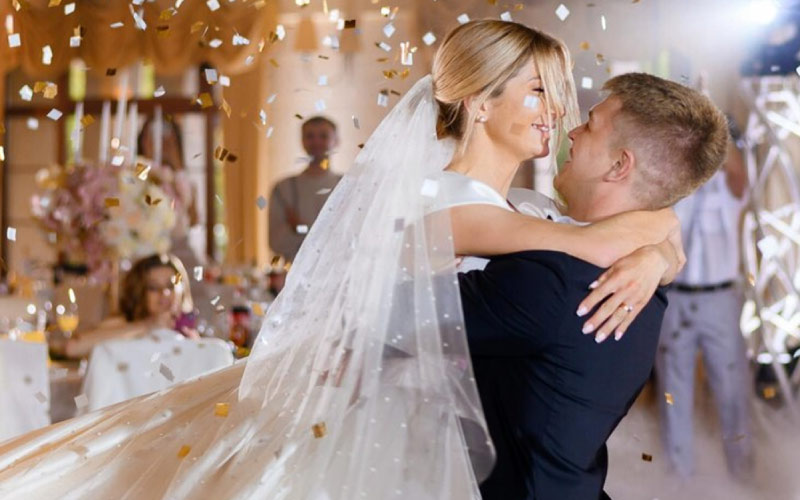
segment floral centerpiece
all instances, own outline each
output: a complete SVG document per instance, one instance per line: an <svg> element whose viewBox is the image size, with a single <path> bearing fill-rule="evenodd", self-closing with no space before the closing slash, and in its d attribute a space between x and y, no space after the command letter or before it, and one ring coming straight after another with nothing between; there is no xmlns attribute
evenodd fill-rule
<svg viewBox="0 0 800 500"><path fill-rule="evenodd" d="M183 210L160 184L160 178L148 175L151 168L141 163L134 167L96 166L88 165L53 166L37 173L37 183L42 191L32 197L33 214L50 235L50 241L56 246L58 253L70 263L83 263L88 267L90 278L102 282L109 282L116 259L135 259L149 254L169 252L171 244L170 236L176 221L175 210Z"/></svg>

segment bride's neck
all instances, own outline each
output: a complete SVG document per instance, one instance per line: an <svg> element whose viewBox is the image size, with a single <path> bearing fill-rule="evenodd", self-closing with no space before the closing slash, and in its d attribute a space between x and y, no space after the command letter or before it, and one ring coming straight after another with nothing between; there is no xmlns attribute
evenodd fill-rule
<svg viewBox="0 0 800 500"><path fill-rule="evenodd" d="M462 154L457 154L445 170L456 172L482 182L493 188L505 198L510 188L513 179L521 162L507 151L499 147L482 134L476 133Z"/></svg>

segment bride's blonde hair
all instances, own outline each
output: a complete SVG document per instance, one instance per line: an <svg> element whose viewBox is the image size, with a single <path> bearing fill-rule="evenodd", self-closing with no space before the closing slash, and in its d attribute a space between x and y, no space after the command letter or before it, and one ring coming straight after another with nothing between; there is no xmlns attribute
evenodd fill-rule
<svg viewBox="0 0 800 500"><path fill-rule="evenodd" d="M543 84L547 117L555 110L557 117L552 136L557 146L564 133L579 124L579 114L570 54L562 42L542 32L517 23L495 20L476 20L464 24L454 29L446 36L434 57L432 73L435 97L439 105L437 132L440 138L451 137L461 142L462 149L471 137L479 108L488 99L499 96L503 91L508 80L516 75L523 66L533 61ZM474 105L471 110L464 106L464 99L475 95Z"/></svg>

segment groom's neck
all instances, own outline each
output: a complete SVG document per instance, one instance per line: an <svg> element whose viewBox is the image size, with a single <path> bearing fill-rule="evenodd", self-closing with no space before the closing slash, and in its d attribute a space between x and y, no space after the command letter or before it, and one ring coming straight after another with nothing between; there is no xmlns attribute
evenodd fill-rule
<svg viewBox="0 0 800 500"><path fill-rule="evenodd" d="M606 192L604 193L588 193L576 200L567 200L566 215L576 221L589 223L596 222L621 213L636 210L643 209L628 193L616 192Z"/></svg>

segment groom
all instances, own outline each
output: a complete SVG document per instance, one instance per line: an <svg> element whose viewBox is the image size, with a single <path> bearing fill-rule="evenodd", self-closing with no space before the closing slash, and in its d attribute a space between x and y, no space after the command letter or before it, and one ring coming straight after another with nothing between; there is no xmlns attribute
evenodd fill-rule
<svg viewBox="0 0 800 500"><path fill-rule="evenodd" d="M603 270L560 252L528 251L493 258L484 271L475 271L459 277L466 327L475 375L491 436L496 446L497 462L490 476L480 487L484 500L575 500L609 498L602 490L607 470L606 441L635 400L652 370L666 298L659 291L633 322L621 341L597 344L592 336L581 333L584 320L575 313L590 285ZM568 206L563 215L554 210L555 205L545 197L510 202L567 223L592 222L627 211L668 207L706 181L723 162L729 135L725 119L709 100L695 91L675 83L645 74L625 74L609 80L604 88L610 95L591 110L588 121L570 132L571 156L553 182Z"/></svg>

